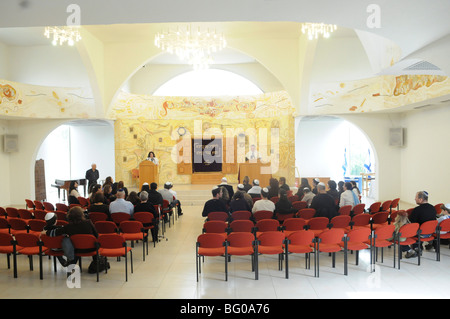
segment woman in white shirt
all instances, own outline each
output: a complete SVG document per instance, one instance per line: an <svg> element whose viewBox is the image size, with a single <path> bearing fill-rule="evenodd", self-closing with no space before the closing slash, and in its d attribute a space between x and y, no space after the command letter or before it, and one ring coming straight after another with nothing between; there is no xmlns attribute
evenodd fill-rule
<svg viewBox="0 0 450 319"><path fill-rule="evenodd" d="M348 205L354 206L359 203L359 200L357 196L352 190L352 185L349 181L344 184L344 192L341 194L340 199L339 205L340 207Z"/></svg>
<svg viewBox="0 0 450 319"><path fill-rule="evenodd" d="M159 163L159 161L156 157L153 151L151 151L148 153L148 157L147 160L151 161L156 165L160 164Z"/></svg>

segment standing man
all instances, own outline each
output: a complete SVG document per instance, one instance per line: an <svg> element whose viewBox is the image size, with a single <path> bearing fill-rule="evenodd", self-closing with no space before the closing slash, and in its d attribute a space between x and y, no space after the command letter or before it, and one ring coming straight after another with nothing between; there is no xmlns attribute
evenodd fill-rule
<svg viewBox="0 0 450 319"><path fill-rule="evenodd" d="M98 171L95 163L94 163L91 165L91 169L87 170L85 176L85 177L88 181L88 193L91 193L91 188L95 185L97 184L97 180L99 179L99 171Z"/></svg>

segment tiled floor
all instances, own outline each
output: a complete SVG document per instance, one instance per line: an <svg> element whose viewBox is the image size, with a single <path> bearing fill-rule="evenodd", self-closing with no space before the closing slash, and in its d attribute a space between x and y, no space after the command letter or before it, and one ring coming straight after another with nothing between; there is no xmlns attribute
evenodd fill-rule
<svg viewBox="0 0 450 319"><path fill-rule="evenodd" d="M312 299L335 298L343 299L368 298L449 298L450 275L448 271L450 264L450 251L447 246L443 247L440 262L435 261L434 252L425 251L419 267L416 259L402 259L401 270L393 268L392 249L385 249L384 264L378 262L374 273L368 272L369 253L365 251L360 254L360 265L355 265L355 255L349 255L348 277L343 275L343 253L337 253L336 268L331 268L331 258L326 254L320 254L320 278L314 278L313 262L310 270L305 269L304 256L289 256L289 279L285 279L285 271L279 271L276 257L262 255L259 259L259 280L254 280L249 257L234 257L229 265L229 274L228 281L224 281L224 259L220 257L205 258L199 282L196 281L195 249L196 238L201 232L204 219L201 215L202 206L193 206L185 205L183 209L184 215L167 229L166 237L154 247L149 244L149 253L144 262L142 258L142 247L140 242L133 250L134 273L129 275L127 283L124 274L124 261L110 260L111 266L107 273L100 274L100 281L96 283L96 276L87 273L88 259L84 259L80 282L81 288L69 288L63 267L58 266L57 274L53 272L51 260L43 258L44 280L39 280L39 268L38 259L34 257L34 271L29 270L27 257L18 256L18 278L13 278L12 270L7 269L6 256L0 255L0 298L5 299L40 298L66 298L101 299L105 298L190 299L216 298L221 299Z"/></svg>

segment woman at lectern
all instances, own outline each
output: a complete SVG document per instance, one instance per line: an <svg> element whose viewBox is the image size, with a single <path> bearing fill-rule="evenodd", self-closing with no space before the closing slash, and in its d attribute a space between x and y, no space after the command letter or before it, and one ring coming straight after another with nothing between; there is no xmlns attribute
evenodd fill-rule
<svg viewBox="0 0 450 319"><path fill-rule="evenodd" d="M157 159L153 151L150 151L148 154L147 160L151 161L156 165L160 164L159 163L158 157Z"/></svg>

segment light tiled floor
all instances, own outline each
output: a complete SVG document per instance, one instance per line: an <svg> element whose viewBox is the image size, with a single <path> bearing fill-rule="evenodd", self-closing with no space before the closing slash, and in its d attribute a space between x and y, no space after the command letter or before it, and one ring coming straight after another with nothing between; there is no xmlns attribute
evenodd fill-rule
<svg viewBox="0 0 450 319"><path fill-rule="evenodd" d="M448 271L450 264L450 251L447 246L442 247L441 262L436 262L434 252L425 251L419 267L416 259L402 259L401 270L392 268L393 249L385 249L384 263L377 262L375 273L368 272L369 253L365 251L360 254L360 264L356 267L354 255L349 255L348 277L343 275L343 253L338 254L336 260L336 268L331 268L331 258L326 254L320 254L320 278L314 278L313 262L310 270L305 269L304 256L289 256L289 279L285 279L285 271L279 271L276 257L262 255L259 259L259 280L254 280L249 257L233 257L229 267L228 282L224 281L224 261L222 257L206 258L202 266L199 282L196 281L195 248L196 237L201 233L204 218L201 217L201 206L187 206L183 208L184 215L175 222L166 232L166 238L157 244L155 249L151 242L146 260L142 261L142 246L139 242L133 250L134 273L129 275L127 283L124 276L124 261L110 260L111 266L107 273L100 274L100 281L96 283L96 276L87 273L86 268L81 274L81 288L69 288L66 281L66 275L63 268L58 266L57 274L53 272L51 260L43 258L44 280L39 280L39 265L36 256L34 260L34 271L29 270L27 257L18 256L18 278L13 278L12 270L7 269L6 256L0 255L0 299L49 298L113 299L117 298L176 299L312 299L335 298L344 299L377 298L449 298L450 275ZM86 258L83 263L84 268L90 263Z"/></svg>

